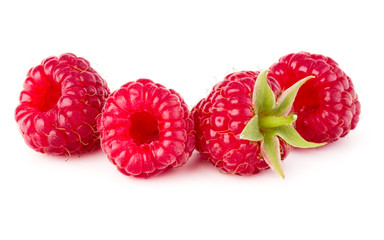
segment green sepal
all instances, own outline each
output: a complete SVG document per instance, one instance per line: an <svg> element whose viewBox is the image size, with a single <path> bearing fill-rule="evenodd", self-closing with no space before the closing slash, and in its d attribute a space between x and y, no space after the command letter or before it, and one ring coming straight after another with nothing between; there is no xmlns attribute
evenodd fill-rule
<svg viewBox="0 0 384 240"><path fill-rule="evenodd" d="M263 136L261 132L260 131L259 126L258 115L254 115L254 116L248 123L240 135L241 140L242 139L245 139L251 141L261 141L263 138Z"/></svg>
<svg viewBox="0 0 384 240"><path fill-rule="evenodd" d="M278 116L283 116L287 115L290 111L298 91L302 85L310 79L314 78L313 76L309 76L297 82L289 88L284 91L277 100L276 102L276 106L269 112L268 113Z"/></svg>
<svg viewBox="0 0 384 240"><path fill-rule="evenodd" d="M263 141L262 139L261 148L261 153L264 159L273 171L283 178L284 179L285 178L282 167L281 162L280 148L280 144L277 136L273 134L269 133L265 133Z"/></svg>
<svg viewBox="0 0 384 240"><path fill-rule="evenodd" d="M268 110L273 108L275 104L275 97L273 92L267 82L267 78L266 78L268 70L265 70L259 74L256 80L252 97L252 102L254 107L254 111L257 115L258 114L262 113Z"/></svg>
<svg viewBox="0 0 384 240"><path fill-rule="evenodd" d="M272 130L274 134L278 135L281 138L289 144L295 147L302 148L308 148L319 147L324 145L327 143L315 143L306 141L296 130L293 126L287 125L289 126L283 126L277 127Z"/></svg>

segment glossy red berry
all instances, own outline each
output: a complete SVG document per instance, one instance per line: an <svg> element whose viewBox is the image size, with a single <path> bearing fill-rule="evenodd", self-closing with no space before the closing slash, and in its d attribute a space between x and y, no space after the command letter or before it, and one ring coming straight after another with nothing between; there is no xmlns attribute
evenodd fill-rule
<svg viewBox="0 0 384 240"><path fill-rule="evenodd" d="M67 53L57 57L50 57L46 59L39 65L30 69L25 80L23 89L20 95L20 102L15 112L15 117L22 135L25 141L30 147L39 152L55 155L69 155L75 153L81 153L91 151L99 147L99 135L97 131L97 125L96 118L100 112L109 93L109 90L106 83L94 69L90 65L88 61L83 58L78 57L71 53Z"/></svg>
<svg viewBox="0 0 384 240"><path fill-rule="evenodd" d="M331 142L345 136L351 130L355 128L359 120L360 110L360 104L351 79L342 71L337 63L331 58L321 55L304 52L300 52L284 56L276 63L270 67L269 76L275 79L280 85L283 91L304 77L311 76L315 77L304 84L300 89L293 105L292 111L299 115L296 124L296 129L304 139L313 142Z"/></svg>
<svg viewBox="0 0 384 240"><path fill-rule="evenodd" d="M134 82L129 82L116 91L112 93L107 100L98 123L98 128L101 134L102 149L107 155L110 161L115 164L118 170L127 175L136 177L145 178L158 174L169 168L178 167L186 163L194 149L194 139L193 122L190 113L186 104L179 94L174 91L152 81L147 79L140 79Z"/></svg>
<svg viewBox="0 0 384 240"><path fill-rule="evenodd" d="M196 136L196 149L200 152L201 156L209 160L214 166L227 173L242 175L249 175L258 173L262 170L269 168L268 164L263 158L261 152L261 141L251 141L239 138L244 128L254 115L253 109L252 98L255 82L260 72L245 71L229 74L225 79L214 86L208 97L203 99L193 108L192 112L195 124ZM280 149L281 159L284 159L290 151L291 147L284 141L280 139ZM279 84L271 78L268 83L276 96L280 94L281 90Z"/></svg>

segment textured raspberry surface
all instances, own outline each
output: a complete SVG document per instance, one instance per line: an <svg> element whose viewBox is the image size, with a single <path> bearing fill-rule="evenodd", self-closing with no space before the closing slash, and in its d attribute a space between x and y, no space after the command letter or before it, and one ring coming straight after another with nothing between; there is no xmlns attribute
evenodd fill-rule
<svg viewBox="0 0 384 240"><path fill-rule="evenodd" d="M244 175L255 174L270 167L268 165L261 156L260 147L260 142L253 142L246 140L240 139L240 135L246 124L250 121L253 116L252 95L255 82L259 72L244 71L233 73L225 77L224 81L220 82L214 86L208 97L203 99L193 108L192 112L195 124L196 136L196 148L204 158L208 159L211 163L223 171L233 174ZM280 139L281 158L284 159L290 151L290 146ZM279 84L269 78L268 82L277 97L281 92Z"/></svg>
<svg viewBox="0 0 384 240"><path fill-rule="evenodd" d="M360 110L360 104L351 79L341 70L336 62L330 58L321 55L302 52L294 54L290 54L283 57L276 63L270 67L269 76L277 80L283 90L288 88L293 84L303 78L311 75L316 77L303 85L299 91L294 103L292 111L299 115L296 124L296 128L302 137L311 142L331 142L345 136L350 130L355 128L359 120Z"/></svg>
<svg viewBox="0 0 384 240"><path fill-rule="evenodd" d="M156 175L171 167L178 167L186 163L193 151L195 141L194 137L193 122L190 113L186 104L179 94L171 89L167 89L163 86L147 79L140 79L134 82L130 82L124 85L118 90L111 94L106 103L98 123L98 128L101 134L102 149L107 154L110 161L115 164L118 170L127 175L144 178Z"/></svg>
<svg viewBox="0 0 384 240"><path fill-rule="evenodd" d="M23 90L20 95L20 103L16 109L15 113L15 117L21 132L26 142L30 147L39 152L55 155L69 155L73 153L81 153L91 151L99 147L99 135L97 131L97 124L96 117L101 111L104 104L105 100L109 94L109 90L106 83L84 58L76 57L74 54L69 53L56 57L51 57L43 60L41 64L35 67L30 69L25 80Z"/></svg>

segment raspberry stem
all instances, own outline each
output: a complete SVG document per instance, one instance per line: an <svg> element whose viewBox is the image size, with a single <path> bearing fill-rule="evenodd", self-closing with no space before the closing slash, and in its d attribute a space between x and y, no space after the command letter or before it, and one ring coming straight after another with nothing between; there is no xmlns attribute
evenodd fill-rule
<svg viewBox="0 0 384 240"><path fill-rule="evenodd" d="M291 114L293 115L283 116L259 116L259 128L262 129L269 128L273 128L282 126L286 126L291 124L297 119L297 115L295 114Z"/></svg>

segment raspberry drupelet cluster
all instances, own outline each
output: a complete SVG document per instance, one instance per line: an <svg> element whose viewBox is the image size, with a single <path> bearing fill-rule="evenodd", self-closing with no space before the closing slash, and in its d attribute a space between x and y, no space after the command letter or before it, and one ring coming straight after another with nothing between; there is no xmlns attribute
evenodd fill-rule
<svg viewBox="0 0 384 240"><path fill-rule="evenodd" d="M147 177L159 174L169 168L179 167L186 163L195 147L194 140L194 128L191 115L186 104L179 94L174 91L152 81L148 79L140 79L134 82L128 82L119 89L111 94L106 103L98 124L98 129L101 134L102 144L102 149L107 155L109 159L117 168L121 172L127 175L138 177Z"/></svg>
<svg viewBox="0 0 384 240"><path fill-rule="evenodd" d="M21 93L19 106L16 108L15 117L22 135L27 145L39 152L54 155L65 155L78 154L95 150L99 148L100 143L97 128L96 118L101 112L104 103L110 92L106 82L90 65L88 61L73 54L68 53L57 57L50 57L44 60L37 66L30 69L28 73Z"/></svg>
<svg viewBox="0 0 384 240"><path fill-rule="evenodd" d="M337 63L332 58L317 54L312 54L305 52L301 52L281 57L279 61L270 67L269 76L275 79L280 85L282 89L287 89L302 78L309 76L315 76L310 80L300 89L293 105L293 110L298 116L296 123L296 128L303 138L309 141L316 142L333 142L346 135L355 128L359 120L360 110L361 107L351 79L342 71Z"/></svg>
<svg viewBox="0 0 384 240"><path fill-rule="evenodd" d="M207 97L201 100L192 110L196 128L196 148L204 158L208 159L211 163L224 172L233 174L244 175L255 174L270 167L261 155L260 141L250 141L245 139L241 139L240 135L247 124L254 115L252 100L252 95L255 83L260 72L248 71L242 71L230 74L224 78L224 80L215 85ZM281 159L285 159L292 148L286 142L280 139L280 149ZM279 84L273 79L268 79L268 82L272 89L275 95L281 95L281 90Z"/></svg>

